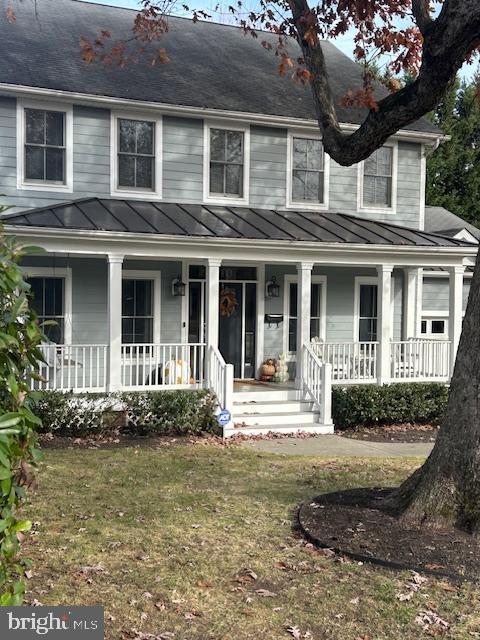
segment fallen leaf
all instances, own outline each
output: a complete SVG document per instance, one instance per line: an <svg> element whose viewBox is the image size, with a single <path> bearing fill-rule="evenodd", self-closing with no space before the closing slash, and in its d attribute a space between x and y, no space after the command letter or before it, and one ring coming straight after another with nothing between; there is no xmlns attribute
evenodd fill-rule
<svg viewBox="0 0 480 640"><path fill-rule="evenodd" d="M273 592L266 589L258 589L254 592L261 597L277 597L277 594Z"/></svg>
<svg viewBox="0 0 480 640"><path fill-rule="evenodd" d="M295 640L301 640L301 633L299 628L295 626L296 627L288 627L287 629L287 633L289 633L294 639Z"/></svg>

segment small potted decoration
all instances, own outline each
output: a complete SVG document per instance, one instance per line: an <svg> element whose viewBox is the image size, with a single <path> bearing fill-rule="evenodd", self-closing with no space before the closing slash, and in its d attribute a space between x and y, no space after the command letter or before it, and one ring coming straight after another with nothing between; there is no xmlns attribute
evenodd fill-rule
<svg viewBox="0 0 480 640"><path fill-rule="evenodd" d="M264 382L268 382L272 380L272 379L275 374L276 369L274 360L270 358L265 361L261 368L261 375L260 379Z"/></svg>

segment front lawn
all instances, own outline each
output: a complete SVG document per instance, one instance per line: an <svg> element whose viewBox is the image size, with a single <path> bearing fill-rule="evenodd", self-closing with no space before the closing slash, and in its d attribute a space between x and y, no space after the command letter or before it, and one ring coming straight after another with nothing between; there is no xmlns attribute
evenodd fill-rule
<svg viewBox="0 0 480 640"><path fill-rule="evenodd" d="M438 634L455 640L480 638L480 591L467 584L458 588L437 580L410 584L412 576L329 558L307 547L292 531L293 512L298 502L312 495L347 487L397 483L419 462L414 460L339 460L259 454L236 446L222 447L199 444L174 444L155 448L81 449L47 450L40 474L40 486L26 510L38 524L25 549L34 562L33 576L27 583L27 600L50 604L103 604L109 640L146 637L143 633L174 640L277 640L292 638L316 640L345 640L416 639ZM450 625L448 629L434 615Z"/></svg>

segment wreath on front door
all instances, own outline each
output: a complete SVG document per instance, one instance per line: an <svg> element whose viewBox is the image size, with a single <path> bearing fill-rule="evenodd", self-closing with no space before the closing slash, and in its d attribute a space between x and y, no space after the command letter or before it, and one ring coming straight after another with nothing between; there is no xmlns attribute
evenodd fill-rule
<svg viewBox="0 0 480 640"><path fill-rule="evenodd" d="M234 312L236 307L238 306L238 302L235 295L234 291L228 288L223 288L220 292L220 315L224 317L230 317Z"/></svg>

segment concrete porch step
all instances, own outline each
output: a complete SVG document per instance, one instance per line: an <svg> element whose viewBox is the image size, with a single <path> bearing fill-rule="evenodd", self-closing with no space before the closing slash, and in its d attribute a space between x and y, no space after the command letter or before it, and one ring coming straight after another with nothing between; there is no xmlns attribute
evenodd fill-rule
<svg viewBox="0 0 480 640"><path fill-rule="evenodd" d="M334 434L334 429L333 425L321 425L317 423L313 424L297 425L273 424L259 425L244 425L237 427L229 427L224 429L223 437L230 437L239 434L250 436L259 435L264 435L271 432L288 435L300 432L318 434Z"/></svg>
<svg viewBox="0 0 480 640"><path fill-rule="evenodd" d="M272 389L270 386L261 390L243 391L234 391L233 398L234 404L248 402L279 402L295 400L302 400L303 398L302 392L293 388Z"/></svg>
<svg viewBox="0 0 480 640"><path fill-rule="evenodd" d="M313 410L313 403L309 401L305 400L269 401L254 401L238 402L234 400L234 402L232 414L234 418L249 414L262 414L281 413L296 413L309 412Z"/></svg>
<svg viewBox="0 0 480 640"><path fill-rule="evenodd" d="M239 415L233 417L233 423L244 424L248 426L271 425L290 425L295 426L313 424L318 422L319 414L315 412L309 411L307 412L289 413L273 412L266 414L260 414L254 413Z"/></svg>

